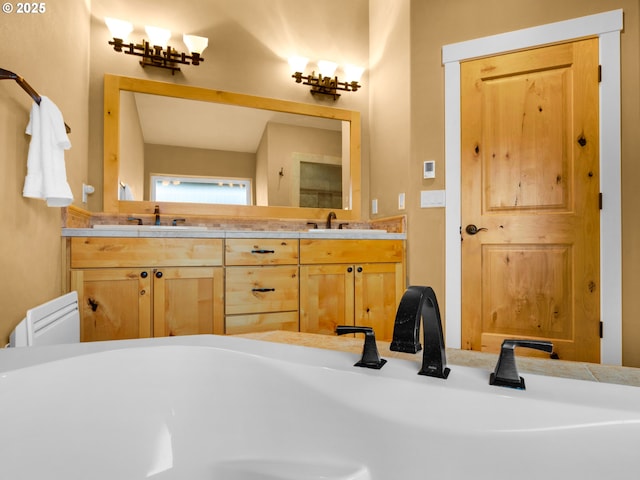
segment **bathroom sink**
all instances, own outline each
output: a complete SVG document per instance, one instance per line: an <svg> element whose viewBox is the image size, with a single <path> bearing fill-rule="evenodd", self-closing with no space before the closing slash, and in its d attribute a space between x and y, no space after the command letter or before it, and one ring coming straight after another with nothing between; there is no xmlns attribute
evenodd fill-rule
<svg viewBox="0 0 640 480"><path fill-rule="evenodd" d="M365 233L370 234L378 234L387 233L387 231L383 229L350 229L352 228L334 229L315 228L311 229L307 229L309 233L328 234L346 235L355 234L361 234Z"/></svg>
<svg viewBox="0 0 640 480"><path fill-rule="evenodd" d="M110 225L107 224L103 225L94 225L93 229L117 230L140 231L174 231L178 230L185 231L206 231L209 229L205 226L189 226L181 225L177 226L163 225L120 225L122 224Z"/></svg>

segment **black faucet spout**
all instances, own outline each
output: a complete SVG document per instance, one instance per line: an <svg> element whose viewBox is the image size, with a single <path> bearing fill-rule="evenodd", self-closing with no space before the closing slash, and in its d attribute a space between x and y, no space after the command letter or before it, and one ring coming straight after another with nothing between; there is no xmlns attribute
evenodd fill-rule
<svg viewBox="0 0 640 480"><path fill-rule="evenodd" d="M393 337L390 350L411 353L416 353L422 349L419 339L420 327L420 321L422 318L424 334L423 338L424 346L422 366L418 374L446 379L451 371L446 365L446 353L440 313L435 293L431 287L417 286L410 286L404 294L398 308L394 325Z"/></svg>
<svg viewBox="0 0 640 480"><path fill-rule="evenodd" d="M159 225L161 224L160 219L160 209L159 205L155 205L154 211L155 219L155 225Z"/></svg>
<svg viewBox="0 0 640 480"><path fill-rule="evenodd" d="M326 227L327 229L331 229L332 221L333 220L337 219L336 213L332 211L327 215Z"/></svg>

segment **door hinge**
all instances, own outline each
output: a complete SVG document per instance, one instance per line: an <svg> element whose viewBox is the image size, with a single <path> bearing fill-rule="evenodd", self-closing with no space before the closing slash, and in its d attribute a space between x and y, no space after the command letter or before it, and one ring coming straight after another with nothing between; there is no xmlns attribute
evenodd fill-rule
<svg viewBox="0 0 640 480"><path fill-rule="evenodd" d="M598 83L601 83L602 81L602 66L600 65L598 65Z"/></svg>
<svg viewBox="0 0 640 480"><path fill-rule="evenodd" d="M602 210L603 208L603 195L600 191L599 196L599 209Z"/></svg>
<svg viewBox="0 0 640 480"><path fill-rule="evenodd" d="M603 323L601 320L599 323L599 335L602 340L603 337Z"/></svg>

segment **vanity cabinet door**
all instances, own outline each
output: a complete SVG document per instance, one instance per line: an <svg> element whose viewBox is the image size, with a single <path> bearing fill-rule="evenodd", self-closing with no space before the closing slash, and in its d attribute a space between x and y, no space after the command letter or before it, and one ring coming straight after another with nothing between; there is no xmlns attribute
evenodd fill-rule
<svg viewBox="0 0 640 480"><path fill-rule="evenodd" d="M138 268L115 268L111 269L71 270L71 289L78 292L81 317L80 335L83 342L91 341L116 340L151 337L151 317L152 287L150 270Z"/></svg>
<svg viewBox="0 0 640 480"><path fill-rule="evenodd" d="M300 267L300 331L309 333L334 334L336 325L346 325L369 326L374 328L377 340L391 341L397 308L404 290L402 263L370 263L372 264L326 265L304 265Z"/></svg>
<svg viewBox="0 0 640 480"><path fill-rule="evenodd" d="M304 265L300 267L300 332L335 335L336 325L354 325L354 285L355 269L353 265L333 264L331 265Z"/></svg>
<svg viewBox="0 0 640 480"><path fill-rule="evenodd" d="M366 264L356 265L354 295L355 325L373 327L377 340L392 341L394 323L398 306L404 292L403 269L402 264L396 263Z"/></svg>
<svg viewBox="0 0 640 480"><path fill-rule="evenodd" d="M223 315L223 269L219 267L165 267L153 269L153 337L166 336L204 334L224 334Z"/></svg>

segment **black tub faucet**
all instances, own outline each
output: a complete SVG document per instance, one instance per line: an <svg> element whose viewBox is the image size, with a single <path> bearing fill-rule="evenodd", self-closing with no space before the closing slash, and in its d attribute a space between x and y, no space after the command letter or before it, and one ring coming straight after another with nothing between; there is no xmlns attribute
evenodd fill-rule
<svg viewBox="0 0 640 480"><path fill-rule="evenodd" d="M410 286L403 295L398 308L394 325L393 336L390 350L411 353L416 353L422 349L419 340L420 322L422 318L424 334L423 338L424 346L422 366L418 374L446 379L451 371L446 365L446 354L440 313L435 293L431 287L419 286Z"/></svg>
<svg viewBox="0 0 640 480"><path fill-rule="evenodd" d="M548 341L542 341L522 339L505 339L502 344L499 358L494 371L490 376L490 384L493 385L507 387L524 390L526 388L524 378L520 377L517 369L514 351L516 347L524 347L543 351L549 353L553 353L553 344Z"/></svg>
<svg viewBox="0 0 640 480"><path fill-rule="evenodd" d="M361 360L357 362L354 366L376 369L380 369L387 361L381 358L378 351L376 343L374 328L363 326L358 326L338 325L335 331L337 335L356 333L365 333L365 340Z"/></svg>
<svg viewBox="0 0 640 480"><path fill-rule="evenodd" d="M155 219L155 225L160 225L160 209L159 205L155 205L154 211Z"/></svg>
<svg viewBox="0 0 640 480"><path fill-rule="evenodd" d="M333 218L333 220L337 219L336 213L332 211L327 215L326 227L327 229L331 229L331 224Z"/></svg>

